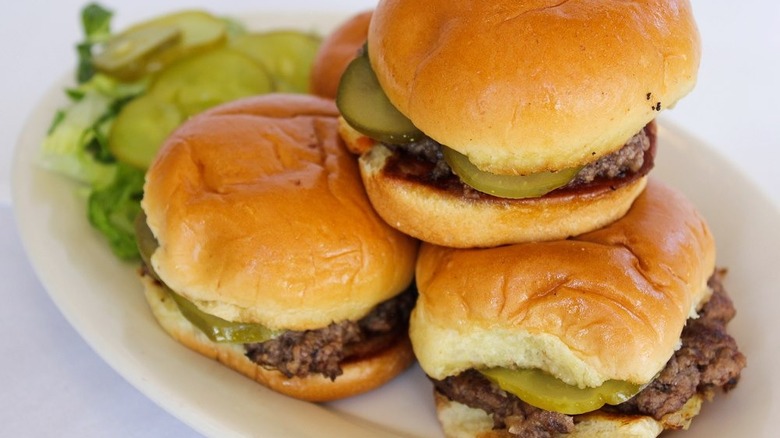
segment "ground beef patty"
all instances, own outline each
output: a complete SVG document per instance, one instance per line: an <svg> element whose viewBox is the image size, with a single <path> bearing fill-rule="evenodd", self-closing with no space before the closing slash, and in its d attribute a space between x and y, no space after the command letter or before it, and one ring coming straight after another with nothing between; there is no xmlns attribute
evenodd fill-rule
<svg viewBox="0 0 780 438"><path fill-rule="evenodd" d="M718 388L728 391L736 385L741 371L746 365L746 357L738 350L735 340L726 333L726 326L735 314L735 310L722 285L723 271L716 271L709 281L709 285L713 290L713 296L701 310L699 318L689 320L681 336L682 346L669 361L659 377L633 398L619 406L602 408L607 411L633 415L645 415L658 419L671 412L678 411L696 392L708 397ZM436 390L450 399L487 412L492 415L495 429L508 429L511 435L521 437L550 437L573 430L576 417L542 410L526 404L513 395L502 390L476 371L470 370L459 375L433 382Z"/></svg>
<svg viewBox="0 0 780 438"><path fill-rule="evenodd" d="M383 350L398 340L400 336L405 335L408 325L409 315L417 297L415 288L411 288L405 292L380 304L366 316L358 321L347 321L335 322L321 329L301 331L288 331L273 339L262 343L245 344L246 356L255 363L267 368L277 369L287 377L305 377L311 374L321 374L333 380L342 373L341 365L344 361L366 357Z"/></svg>
<svg viewBox="0 0 780 438"><path fill-rule="evenodd" d="M574 178L564 187L559 190L575 189L594 182L616 180L634 174L647 167L645 163L655 135L655 123L651 122L630 139L619 149L582 168ZM456 185L461 186L465 185L453 173L443 156L441 144L426 136L417 141L401 145L385 145L396 153L396 159L404 162L395 173L414 180L452 189ZM464 188L468 195L475 196L468 188Z"/></svg>
<svg viewBox="0 0 780 438"><path fill-rule="evenodd" d="M514 434L525 437L550 437L558 433L568 433L573 431L574 425L573 417L566 415L537 408L526 403L515 396L502 390L487 379L477 371L472 369L455 376L449 377L439 381L433 381L435 390L450 399L474 408L482 409L492 415L495 429L511 429Z"/></svg>
<svg viewBox="0 0 780 438"><path fill-rule="evenodd" d="M728 391L737 384L741 371L746 365L746 358L738 349L735 339L726 333L726 325L734 316L736 312L733 304L725 292L721 280L724 272L719 271L709 280L709 285L713 290L713 296L704 307L699 318L689 321L681 336L682 346L675 354L661 373L651 384L629 401L615 407L616 411L630 414L637 413L651 416L658 419L669 413L677 411L697 392L708 396L718 387Z"/></svg>

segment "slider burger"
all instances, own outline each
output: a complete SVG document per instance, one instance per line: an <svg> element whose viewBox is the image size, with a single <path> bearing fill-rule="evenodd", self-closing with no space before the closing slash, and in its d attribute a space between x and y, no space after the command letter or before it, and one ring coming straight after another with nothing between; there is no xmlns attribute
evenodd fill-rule
<svg viewBox="0 0 780 438"><path fill-rule="evenodd" d="M409 312L417 295L412 284L417 242L385 224L373 210L361 184L357 164L337 134L337 109L332 101L305 95L269 95L241 100L212 109L187 121L167 140L146 175L142 206L145 217L137 222L141 250L145 263L141 273L150 307L162 327L179 342L250 377L276 391L304 400L321 401L343 398L378 387L404 370L414 360L407 334Z"/></svg>
<svg viewBox="0 0 780 438"><path fill-rule="evenodd" d="M715 244L705 221L681 194L652 179L625 216L605 228L565 240L525 243L486 249L456 249L422 243L416 273L419 298L410 320L410 335L418 361L435 386L436 411L447 437L490 437L613 436L654 437L666 429L685 429L701 407L720 388L728 390L735 386L747 361L725 329L735 310L722 285L722 271L714 269Z"/></svg>
<svg viewBox="0 0 780 438"><path fill-rule="evenodd" d="M365 42L372 11L364 11L349 18L341 24L323 39L313 61L310 77L310 93L316 95L333 99L337 96L340 79L350 62L357 56Z"/></svg>
<svg viewBox="0 0 780 438"><path fill-rule="evenodd" d="M646 176L653 166L656 135L653 121L660 110L671 107L694 87L700 58L699 37L688 0L644 0L628 2L589 0L563 2L497 1L475 2L384 0L376 6L368 31L366 49L348 67L341 79L337 103L343 116L342 134L352 150L361 154L361 174L374 207L389 224L425 241L451 247L480 247L527 241L559 239L600 228L622 216L646 184Z"/></svg>

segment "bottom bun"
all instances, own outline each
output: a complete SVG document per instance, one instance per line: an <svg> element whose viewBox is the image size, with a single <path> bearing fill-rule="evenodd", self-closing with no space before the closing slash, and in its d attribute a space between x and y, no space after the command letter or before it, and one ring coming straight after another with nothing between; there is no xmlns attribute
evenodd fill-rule
<svg viewBox="0 0 780 438"><path fill-rule="evenodd" d="M626 415L598 411L574 417L575 427L573 433L557 435L563 438L607 438L612 437L635 438L645 438L656 437L665 430L688 429L692 419L699 413L704 396L697 394L688 401L679 411L671 413L658 420L648 416ZM507 438L513 436L505 429L493 429L493 419L484 411L448 399L436 391L434 395L438 419L447 438Z"/></svg>
<svg viewBox="0 0 780 438"><path fill-rule="evenodd" d="M319 374L301 378L296 377L288 378L279 371L262 367L245 357L243 344L215 343L204 334L184 317L173 300L157 281L141 272L141 280L144 285L146 299L157 321L168 334L183 345L205 356L215 360L277 392L303 400L321 402L340 399L366 392L384 384L405 370L413 361L413 355L409 339L405 336L380 354L363 359L342 364L343 373L333 381Z"/></svg>
<svg viewBox="0 0 780 438"><path fill-rule="evenodd" d="M489 199L470 199L430 185L392 175L384 170L392 155L389 149L381 145L376 145L360 157L361 176L372 204L381 217L390 225L415 238L438 245L458 248L489 247L516 243L565 239L601 228L624 216L646 185L647 177L641 177L615 188L607 187L592 191L517 200L493 198ZM353 153L366 147L359 142L361 137L349 134L341 126L339 131Z"/></svg>

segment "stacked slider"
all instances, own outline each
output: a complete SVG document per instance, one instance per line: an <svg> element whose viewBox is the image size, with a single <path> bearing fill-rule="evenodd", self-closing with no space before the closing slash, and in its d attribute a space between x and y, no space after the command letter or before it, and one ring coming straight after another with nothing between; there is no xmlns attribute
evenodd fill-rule
<svg viewBox="0 0 780 438"><path fill-rule="evenodd" d="M343 74L338 95L342 136L360 157L361 174L373 206L390 225L423 241L415 270L419 296L410 324L410 335L419 363L433 383L439 419L447 436L655 436L667 429L687 428L705 399L736 384L746 361L725 328L735 311L722 286L722 272L715 270L715 243L704 218L682 194L649 176L656 150L655 115L674 104L694 87L700 52L698 35L688 1L662 0L625 3L590 0L566 2L421 2L391 0L378 3L368 30L366 46Z"/></svg>

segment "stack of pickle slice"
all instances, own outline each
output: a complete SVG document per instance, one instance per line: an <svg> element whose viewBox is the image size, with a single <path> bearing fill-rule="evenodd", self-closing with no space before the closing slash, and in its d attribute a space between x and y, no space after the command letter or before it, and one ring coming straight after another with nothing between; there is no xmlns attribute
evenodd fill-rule
<svg viewBox="0 0 780 438"><path fill-rule="evenodd" d="M121 161L143 169L148 167L164 139L185 119L213 106L243 97L278 91L307 93L311 63L320 43L320 36L301 32L282 30L261 33L238 30L233 23L206 12L193 10L174 13L145 21L111 37L93 59L93 64L98 71L122 81L150 81L146 93L126 104L120 112L110 132L108 149Z"/></svg>

